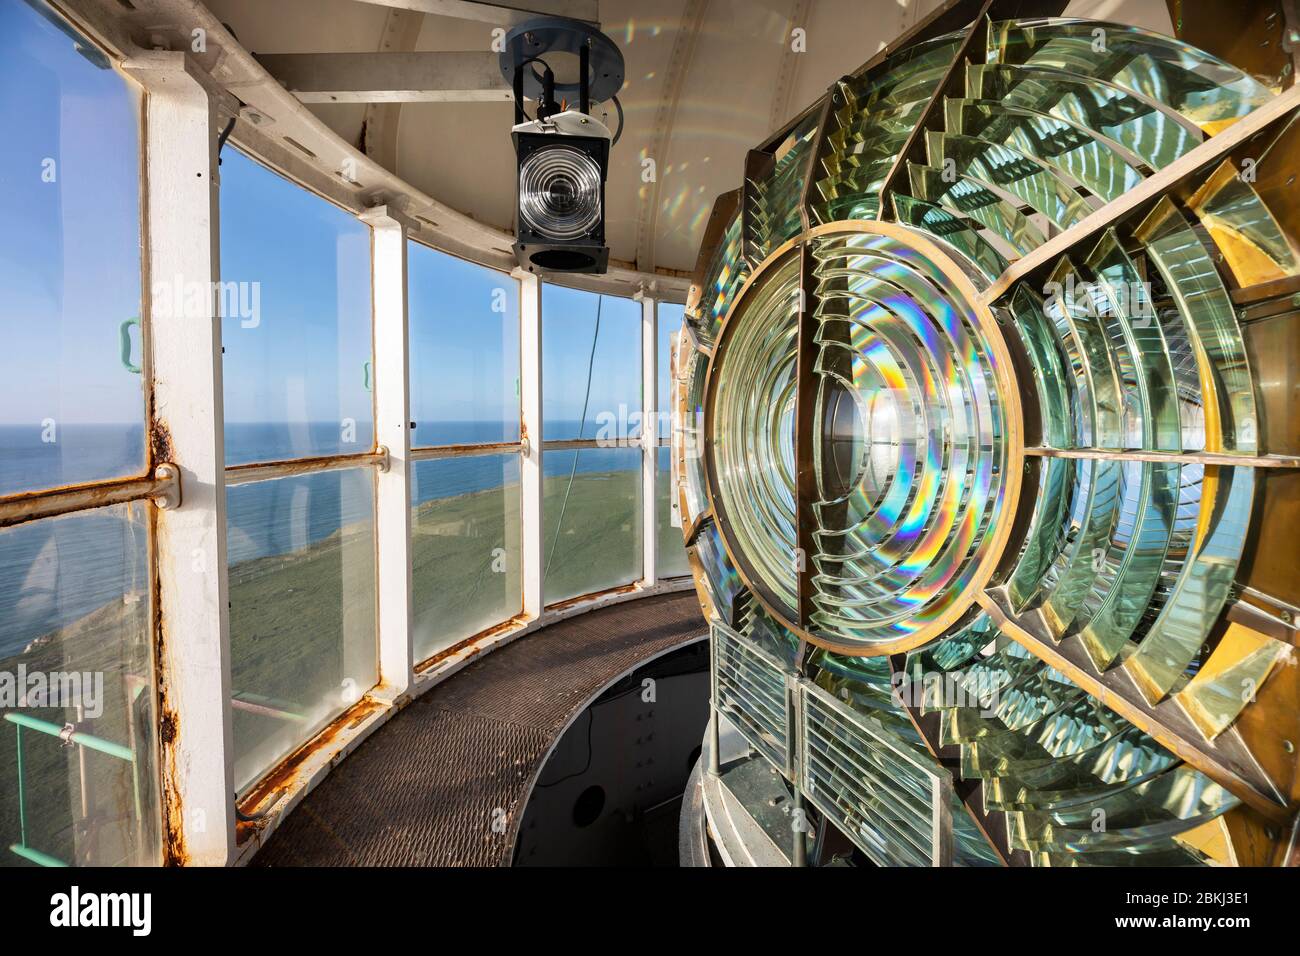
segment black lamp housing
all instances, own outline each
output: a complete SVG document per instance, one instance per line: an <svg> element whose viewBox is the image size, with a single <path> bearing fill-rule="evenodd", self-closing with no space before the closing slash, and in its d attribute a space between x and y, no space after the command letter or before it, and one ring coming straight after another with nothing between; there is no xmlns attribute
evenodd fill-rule
<svg viewBox="0 0 1300 956"><path fill-rule="evenodd" d="M605 185L608 168L610 141L605 137L515 131L513 137L517 156L516 225L516 240L513 247L519 266L534 272L569 272L602 274L607 270L609 254L605 234ZM531 157L536 162L549 158L544 153L552 150L570 150L589 160L591 173L598 169L597 207L592 221L578 235L573 235L573 228L550 229L530 216L524 207L527 201L523 183L525 165ZM554 153L550 158L572 163L579 160L570 153L560 157Z"/></svg>
<svg viewBox="0 0 1300 956"><path fill-rule="evenodd" d="M517 158L515 256L521 267L533 272L606 273L609 255L605 233L605 189L611 148L622 132L622 111L616 97L624 82L624 60L616 43L589 23L561 17L540 17L515 26L506 36L499 62L502 74L512 86L516 113L512 136ZM620 113L619 131L614 135L590 114L592 103L612 100ZM576 56L579 64L577 80L558 81L547 56ZM526 97L536 103L533 117L528 117L524 105Z"/></svg>

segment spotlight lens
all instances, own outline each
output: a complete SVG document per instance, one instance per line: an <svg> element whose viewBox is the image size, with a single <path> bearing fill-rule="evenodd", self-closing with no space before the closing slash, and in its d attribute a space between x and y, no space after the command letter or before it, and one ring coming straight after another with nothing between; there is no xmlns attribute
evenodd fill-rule
<svg viewBox="0 0 1300 956"><path fill-rule="evenodd" d="M520 168L519 179L519 202L521 217L531 229L550 239L572 239L585 235L599 223L601 212L601 175L599 166L591 156L579 150L564 146L554 146L537 150L525 159Z"/></svg>

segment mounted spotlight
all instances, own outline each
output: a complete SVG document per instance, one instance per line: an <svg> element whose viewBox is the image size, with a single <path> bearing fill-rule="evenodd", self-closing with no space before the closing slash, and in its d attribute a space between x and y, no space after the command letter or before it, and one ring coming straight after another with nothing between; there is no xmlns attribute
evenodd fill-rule
<svg viewBox="0 0 1300 956"><path fill-rule="evenodd" d="M621 51L608 37L583 22L548 16L523 23L508 33L500 60L503 75L514 85L515 124L512 130L518 165L515 256L520 266L534 272L606 272L609 252L605 242L605 184L611 148L621 133L621 112L616 95L623 84L624 66ZM620 113L620 130L612 136L607 126L590 115L591 103L613 100ZM578 58L577 81L558 82L550 60ZM523 106L526 98L536 102L535 115L529 119ZM576 98L577 109L568 105Z"/></svg>

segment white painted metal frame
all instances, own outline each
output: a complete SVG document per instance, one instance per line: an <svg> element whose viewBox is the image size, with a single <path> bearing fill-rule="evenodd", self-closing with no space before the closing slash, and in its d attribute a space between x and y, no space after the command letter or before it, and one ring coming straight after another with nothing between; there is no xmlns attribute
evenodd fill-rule
<svg viewBox="0 0 1300 956"><path fill-rule="evenodd" d="M654 587L657 581L657 501L656 494L658 445L657 373L658 359L657 320L657 300L651 295L643 292L634 297L640 302L642 312L641 331L642 424L641 433L642 455L642 587Z"/></svg>
<svg viewBox="0 0 1300 956"><path fill-rule="evenodd" d="M543 487L543 414L542 313L541 281L536 274L518 268L513 274L520 283L520 360L521 438L523 445L521 464L521 540L523 587L523 612L526 618L538 620L544 612L544 530L542 509Z"/></svg>
<svg viewBox="0 0 1300 956"><path fill-rule="evenodd" d="M387 453L388 466L376 475L375 524L377 559L378 662L379 682L374 694L392 702L406 693L414 678L411 545L411 473L414 466L410 453L409 343L407 230L410 223L401 214L383 205L368 210L360 219L371 227L375 440Z"/></svg>
<svg viewBox="0 0 1300 956"><path fill-rule="evenodd" d="M226 511L221 329L215 293L208 294L203 315L178 314L145 292L154 431L166 430L171 458L181 471L182 501L179 509L159 512L156 520L158 685L165 855L168 862L224 866L233 856L235 844L231 686L226 553ZM144 236L146 289L163 282L181 288L214 288L220 277L218 226L217 91L187 53L153 52L140 54L123 65L145 90Z"/></svg>

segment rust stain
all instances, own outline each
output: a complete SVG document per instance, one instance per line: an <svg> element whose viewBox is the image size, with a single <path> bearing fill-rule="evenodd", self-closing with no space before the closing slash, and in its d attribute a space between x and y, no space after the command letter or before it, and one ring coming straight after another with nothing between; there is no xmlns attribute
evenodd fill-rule
<svg viewBox="0 0 1300 956"><path fill-rule="evenodd" d="M146 476L86 484L73 484L0 497L0 528L16 525L35 519L53 517L76 511L88 510L106 505L149 496L154 481Z"/></svg>
<svg viewBox="0 0 1300 956"><path fill-rule="evenodd" d="M159 724L159 737L161 742L165 745L169 745L175 742L177 735L177 726L176 715L169 711L162 714Z"/></svg>
<svg viewBox="0 0 1300 956"><path fill-rule="evenodd" d="M163 810L162 814L163 836L163 866L185 866L190 862L185 839L183 808L180 798L179 768L177 764L177 749L174 745L177 738L177 718L173 711L163 708L160 700L160 737L163 762Z"/></svg>
<svg viewBox="0 0 1300 956"><path fill-rule="evenodd" d="M329 724L318 734L274 767L239 803L239 810L247 816L255 815L259 806L281 791L292 792L300 787L304 780L305 765L317 754L336 749L336 744L343 735L369 717L385 708L386 704L371 697L365 697ZM237 842L242 843L265 827L267 820L263 818L237 822ZM332 762L339 762L342 758L341 752L334 755Z"/></svg>
<svg viewBox="0 0 1300 956"><path fill-rule="evenodd" d="M495 625L443 650L432 657L416 665L415 669L416 673L424 673L443 661L468 649L470 653L466 656L466 660L471 660L484 652L485 648L482 644L494 637L524 625L528 620L527 616L521 613L499 624Z"/></svg>
<svg viewBox="0 0 1300 956"><path fill-rule="evenodd" d="M592 600L604 597L633 593L639 590L639 584L630 584L621 587L596 591L581 595L552 604L546 606L546 610L553 611L563 611Z"/></svg>
<svg viewBox="0 0 1300 956"><path fill-rule="evenodd" d="M268 478L289 477L315 472L357 467L378 463L383 459L382 453L372 450L368 452L320 456L280 462L253 462L227 467L226 472L228 485L261 480Z"/></svg>
<svg viewBox="0 0 1300 956"><path fill-rule="evenodd" d="M173 443L169 427L165 422L156 418L150 429L150 444L153 464L173 461Z"/></svg>
<svg viewBox="0 0 1300 956"><path fill-rule="evenodd" d="M161 788L163 853L163 866L185 866L190 862L185 837L180 768L178 762L179 719L177 713L169 706L166 658L169 650L166 625L162 610L162 575L155 572L152 576L152 611L154 623L154 643L155 673L157 677L157 712L162 784ZM155 548L151 556L157 568L163 557ZM158 515L150 509L150 521L156 525Z"/></svg>

